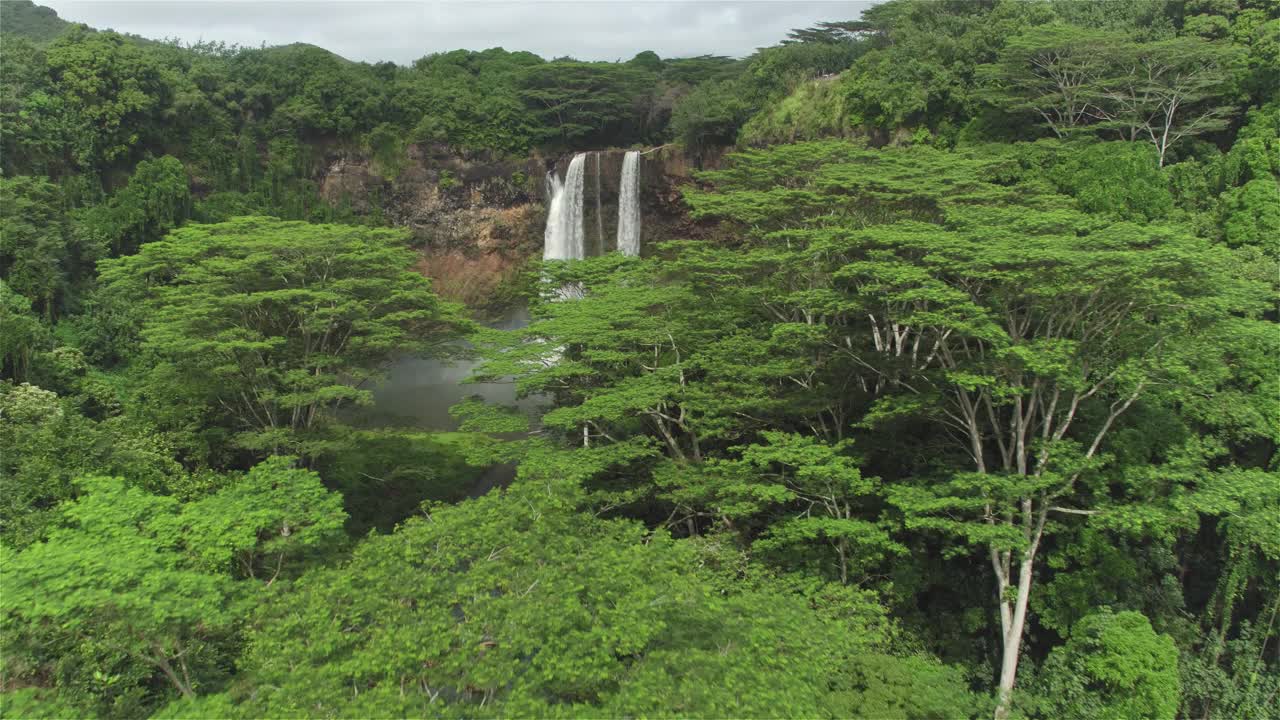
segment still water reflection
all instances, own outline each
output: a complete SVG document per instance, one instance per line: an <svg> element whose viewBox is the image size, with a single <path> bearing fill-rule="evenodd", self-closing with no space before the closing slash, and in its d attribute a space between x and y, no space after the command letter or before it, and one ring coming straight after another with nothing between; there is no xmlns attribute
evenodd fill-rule
<svg viewBox="0 0 1280 720"><path fill-rule="evenodd" d="M516 403L514 383L462 383L481 362L477 360L456 361L451 363L429 358L405 357L392 365L385 380L374 391L373 405L362 413L362 423L371 426L413 427L425 430L446 431L457 430L459 422L448 413L450 407L469 397L478 395L487 402L509 405ZM500 329L511 330L527 327L530 315L524 306L511 308L504 316L488 325Z"/></svg>

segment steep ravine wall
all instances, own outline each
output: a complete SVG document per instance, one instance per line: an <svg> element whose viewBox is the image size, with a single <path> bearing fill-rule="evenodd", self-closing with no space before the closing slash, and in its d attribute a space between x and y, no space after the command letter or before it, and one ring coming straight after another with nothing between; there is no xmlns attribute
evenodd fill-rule
<svg viewBox="0 0 1280 720"><path fill-rule="evenodd" d="M704 225L689 218L680 187L691 182L693 171L717 167L722 156L718 153L708 156L715 162L708 162L706 155L696 158L687 155L678 146L664 146L645 151L641 156L640 176L641 240L642 249L659 240L700 237L707 233ZM588 256L615 250L622 165L626 150L621 148L589 152L585 166L584 221ZM546 162L546 168L554 166L558 175L563 176L572 157L571 153ZM597 155L599 159L599 168L597 176ZM597 219L597 206L601 216Z"/></svg>
<svg viewBox="0 0 1280 720"><path fill-rule="evenodd" d="M441 294L481 308L503 303L503 286L512 280L526 260L541 254L546 213L545 174L553 166L562 177L573 154L514 158L483 154L460 154L440 145L409 145L395 168L385 168L363 151L336 149L327 152L316 180L323 198L332 205L347 205L359 214L379 213L391 224L409 229L423 257L418 269L433 279ZM692 158L674 146L663 146L641 156L642 245L648 245L656 239L702 236L705 229L688 217L679 186L691 181L693 171L718 165L719 153ZM584 203L586 236L590 255L615 249L620 173L625 150L599 150L599 176L594 152L587 159ZM597 176L601 212L597 221Z"/></svg>

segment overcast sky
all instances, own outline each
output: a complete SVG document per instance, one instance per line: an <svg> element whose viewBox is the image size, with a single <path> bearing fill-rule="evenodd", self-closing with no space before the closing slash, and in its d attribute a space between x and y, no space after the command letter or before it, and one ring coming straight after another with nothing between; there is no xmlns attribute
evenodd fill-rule
<svg viewBox="0 0 1280 720"><path fill-rule="evenodd" d="M62 19L157 39L177 37L184 41L215 40L255 47L300 42L321 46L350 59L374 62L387 59L404 65L428 53L463 48L476 50L499 46L511 50L529 50L548 58L566 55L589 60L624 60L645 49L667 58L702 54L747 55L756 48L778 43L790 28L810 26L818 21L855 19L872 0L812 2L759 1L755 2L608 0L496 2L387 2L380 0L350 0L335 2L203 0L199 2L127 0L35 0L56 10Z"/></svg>

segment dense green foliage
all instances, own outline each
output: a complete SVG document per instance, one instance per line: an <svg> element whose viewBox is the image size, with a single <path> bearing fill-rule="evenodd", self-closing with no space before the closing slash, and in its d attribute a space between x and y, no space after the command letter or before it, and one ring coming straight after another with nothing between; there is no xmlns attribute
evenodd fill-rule
<svg viewBox="0 0 1280 720"><path fill-rule="evenodd" d="M286 222L268 218L242 218L216 225L190 225L146 246L138 254L101 264L102 303L130 310L141 342L115 337L117 357L145 356L166 392L184 395L188 404L206 404L206 413L226 413L227 426L241 430L232 440L240 447L313 456L321 452L326 425L344 404L368 403L371 391L363 387L395 353L444 354L467 325L456 308L437 299L425 278L406 269L413 259L400 231ZM174 384L179 378L197 379L190 387Z"/></svg>
<svg viewBox="0 0 1280 720"><path fill-rule="evenodd" d="M1280 8L1268 0L888 1L853 19L818 23L750 56L586 62L497 49L430 54L407 67L349 62L317 47L179 47L71 25L29 2L0 2L0 715L7 717L507 717L1274 718L1280 705L1280 404ZM461 161L541 161L573 150L669 143L699 170L682 189L685 217L653 226L696 228L696 240L660 236L638 256L534 264L522 288L533 320L521 330L486 329L435 293L404 228L389 228L376 199L321 194L321 170L338 152L362 155L395 193L404 170L446 155ZM470 398L454 407L456 433L370 422L363 412L394 362L482 357L472 380L513 383L518 406ZM437 191L460 183L440 168Z"/></svg>
<svg viewBox="0 0 1280 720"><path fill-rule="evenodd" d="M413 520L393 535L364 543L347 566L309 576L290 596L265 607L262 630L251 638L248 663L260 689L239 710L251 716L315 713L347 716L387 713L408 716L429 714L432 703L462 715L468 711L523 715L740 714L766 717L779 706L807 715L834 711L827 683L841 659L873 641L866 628L834 621L826 627L798 598L747 589L723 596L710 578L699 577L697 549L635 523L600 520L565 507L565 499L530 482L505 497L492 497L430 512L429 518ZM355 683L369 687L365 694L335 697L330 688ZM817 635L840 638L838 643L812 643L806 639ZM527 505L522 513L506 510L513 501Z"/></svg>
<svg viewBox="0 0 1280 720"><path fill-rule="evenodd" d="M1044 666L1048 685L1043 692L1048 706L1044 711L1055 717L1133 718L1173 718L1177 715L1179 690L1175 647L1171 638L1154 633L1147 618L1136 612L1129 611L1116 614L1102 613L1085 617L1073 628L1067 643L1053 651Z"/></svg>
<svg viewBox="0 0 1280 720"><path fill-rule="evenodd" d="M218 677L240 621L241 604L296 571L298 560L342 541L341 498L325 490L313 473L291 469L287 458L274 458L199 501L185 503L132 488L118 478L87 478L80 482L84 496L62 508L63 523L51 531L47 540L5 557L6 584L2 606L8 664L18 669L50 667L67 685L99 685L98 710L110 714L135 713L147 703L147 686L161 677L183 696L191 697L206 684L206 676Z"/></svg>
<svg viewBox="0 0 1280 720"><path fill-rule="evenodd" d="M1070 559L1073 538L1102 530L1125 542L1160 542L1167 552L1192 553L1181 533L1222 522L1219 502L1274 505L1278 488L1274 465L1276 330L1265 314L1275 278L1252 270L1259 257L1274 271L1276 258L1258 245L1238 250L1186 230L1164 188L1144 186L1122 206L1094 195L1088 176L1038 147L980 146L962 153L927 148L867 150L846 141L783 146L734 156L726 169L701 175L705 188L686 193L695 216L721 218L734 242L676 243L644 262L605 257L551 278L590 288L580 301L546 305L519 345L498 344L488 372L516 376L523 391L554 395L557 407L541 420L584 454L615 464L588 486L606 507L625 507L693 534L716 536L776 565L836 582L876 587L908 617L956 574L986 574L994 602L995 655L1011 688L1031 614L1075 618L1094 607L1085 570ZM1206 630L1220 622L1225 591L1253 618L1272 610L1276 555L1263 544L1245 571L1206 569L1232 585L1192 611L1184 598L1145 599L1141 581L1109 590L1116 603L1150 613L1176 602L1162 623L1191 632L1186 652L1202 647L1186 625L1196 611ZM1124 182L1163 181L1147 147L1138 144L1101 154L1078 150L1071 162L1101 164ZM906 552L933 546L964 560L950 569L904 570ZM1150 713L1167 717L1178 693L1166 686ZM943 626L962 628L965 602L988 603L957 598ZM991 637L980 632L968 640L979 647Z"/></svg>
<svg viewBox="0 0 1280 720"><path fill-rule="evenodd" d="M0 26L6 32L40 41L50 41L68 27L69 23L59 18L56 12L49 8L35 4L30 0L15 0L0 5Z"/></svg>

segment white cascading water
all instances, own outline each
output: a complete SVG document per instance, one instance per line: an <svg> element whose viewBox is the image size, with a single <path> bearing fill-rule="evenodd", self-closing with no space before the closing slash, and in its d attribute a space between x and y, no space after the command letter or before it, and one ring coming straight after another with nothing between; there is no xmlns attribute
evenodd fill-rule
<svg viewBox="0 0 1280 720"><path fill-rule="evenodd" d="M604 252L603 225L603 217L601 207L602 202L601 197L601 151L595 151L595 204L596 226L597 231L595 247L602 253Z"/></svg>
<svg viewBox="0 0 1280 720"><path fill-rule="evenodd" d="M639 202L640 158L640 151L629 151L624 155L620 184L619 215L617 233L617 250L626 256L638 256L640 252L640 241L641 219Z"/></svg>
<svg viewBox="0 0 1280 720"><path fill-rule="evenodd" d="M554 169L546 174L546 186L548 201L548 212L544 235L544 259L559 259L562 252L563 232L560 226L564 200L563 183L556 175Z"/></svg>
<svg viewBox="0 0 1280 720"><path fill-rule="evenodd" d="M584 218L583 198L585 154L579 153L574 156L569 165L563 183L556 177L554 171L548 173L548 191L550 196L547 222L544 234L544 259L551 260L583 259L585 255Z"/></svg>

